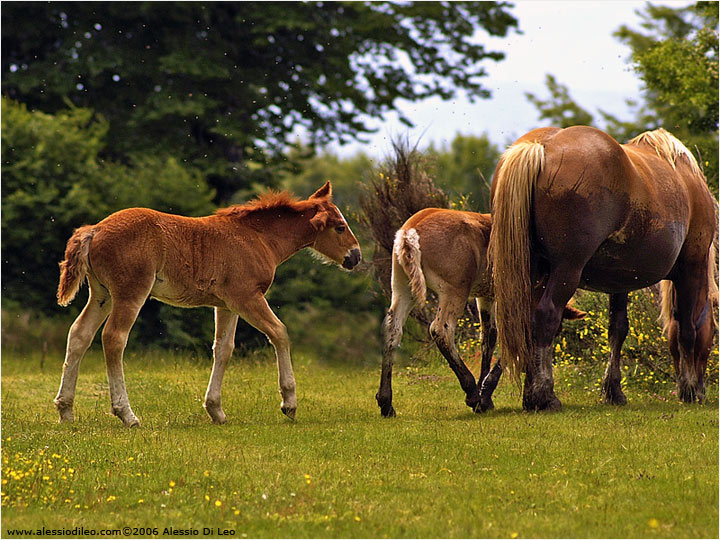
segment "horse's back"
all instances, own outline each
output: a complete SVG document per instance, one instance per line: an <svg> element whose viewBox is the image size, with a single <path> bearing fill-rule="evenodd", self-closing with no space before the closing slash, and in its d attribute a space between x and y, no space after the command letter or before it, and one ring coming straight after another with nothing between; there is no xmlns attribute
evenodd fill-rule
<svg viewBox="0 0 720 540"><path fill-rule="evenodd" d="M536 185L534 205L534 221L536 237L541 252L554 264L577 265L583 268L581 287L612 292L641 288L665 278L671 270L686 239L691 222L691 201L686 178L669 162L650 149L635 147L628 150L602 131L584 125L556 131L544 140L545 163Z"/></svg>

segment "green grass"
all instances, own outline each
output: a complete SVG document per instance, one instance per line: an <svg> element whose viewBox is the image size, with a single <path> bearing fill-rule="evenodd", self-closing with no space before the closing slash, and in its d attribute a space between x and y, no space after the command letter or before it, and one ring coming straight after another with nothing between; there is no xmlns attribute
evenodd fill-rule
<svg viewBox="0 0 720 540"><path fill-rule="evenodd" d="M452 373L443 364L397 369L394 384L397 419L382 419L374 400L380 370L330 366L307 357L295 358L299 405L296 423L280 415L275 366L269 360L234 358L225 378L223 401L229 424L213 426L200 406L210 371L209 362L157 355L127 355L126 374L131 403L144 425L130 430L109 413L109 396L101 355L93 349L81 368L73 425L59 425L52 401L60 380L61 358L47 359L41 371L38 358L4 354L2 367L2 537L12 536L9 530L48 528L120 529L129 527L163 528L213 530L209 537L226 528L238 537L718 537L718 386L709 387L707 404L687 406L672 400L666 385L657 394L628 388L629 405L618 408L601 405L596 389L573 370L570 384L562 366L556 372L558 395L565 405L560 413L538 414L521 412L519 391L505 380L496 391L496 411L477 417L464 406L463 396Z"/></svg>

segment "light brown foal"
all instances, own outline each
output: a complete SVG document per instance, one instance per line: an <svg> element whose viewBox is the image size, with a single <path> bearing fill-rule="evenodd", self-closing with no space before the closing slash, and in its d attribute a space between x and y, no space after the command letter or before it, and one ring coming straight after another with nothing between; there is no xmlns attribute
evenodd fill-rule
<svg viewBox="0 0 720 540"><path fill-rule="evenodd" d="M83 279L87 276L90 292L87 304L70 329L60 388L54 401L62 421L73 421L73 407L79 364L100 326L107 320L102 333L112 410L128 426L137 426L140 422L130 407L123 374L123 354L132 325L148 296L172 305L187 307L211 306L215 308L215 337L213 347L213 367L204 402L205 409L215 424L226 423L226 416L221 405L221 385L226 366L234 348L235 331L239 316L265 334L276 350L282 413L294 419L297 404L287 329L268 306L264 296L273 281L276 267L302 248L309 247L347 269L355 267L362 257L359 245L342 214L332 202L332 185L328 182L307 200L298 200L286 193L269 193L244 205L219 210L215 215L193 218L167 214L144 208L131 208L114 213L97 224L78 228L68 242L61 268L57 302L65 307L75 296Z"/></svg>
<svg viewBox="0 0 720 540"><path fill-rule="evenodd" d="M396 233L392 257L392 300L383 324L383 355L380 387L376 397L382 416L396 416L392 401L392 371L395 353L401 342L404 324L414 306L425 302L428 287L438 294L438 310L429 330L436 345L457 377L466 396L466 404L477 413L493 408L492 395L502 373L502 365L498 362L490 369L492 356L497 342L493 282L487 263L487 251L491 229L491 215L437 208L426 208L411 216ZM455 333L458 319L463 314L468 297L474 297L482 324L481 372L477 383L460 356L455 345ZM567 305L562 316L566 319L581 319L587 314Z"/></svg>

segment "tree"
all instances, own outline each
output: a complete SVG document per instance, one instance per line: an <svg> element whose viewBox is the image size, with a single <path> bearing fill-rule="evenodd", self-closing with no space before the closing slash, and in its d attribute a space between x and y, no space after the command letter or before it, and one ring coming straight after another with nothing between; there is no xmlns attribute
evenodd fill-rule
<svg viewBox="0 0 720 540"><path fill-rule="evenodd" d="M648 4L639 13L644 21L640 25L647 33L623 26L614 34L632 49L630 60L644 85L640 99L627 99L633 116L629 119L621 119L604 111L598 111L602 120L598 125L591 114L578 105L571 97L567 87L561 84L550 74L545 81L551 96L547 101L530 94L525 94L539 111L541 117L560 127L579 124L596 125L604 129L620 142L624 142L644 131L664 127L678 137L694 154L703 167L709 186L717 194L718 182L718 2L699 2L692 6L677 8Z"/></svg>
<svg viewBox="0 0 720 540"><path fill-rule="evenodd" d="M490 35L503 36L518 23L504 2L378 2L142 2L12 3L2 7L2 93L27 104L30 108L55 113L70 104L95 110L109 121L106 154L117 159L138 151L159 150L173 153L181 161L202 170L216 191L216 202L228 202L236 191L253 183L271 184L273 168L288 165L283 152L300 129L308 135L310 146L336 140L346 142L373 131L369 121L396 109L397 99L416 101L436 95L448 100L462 91L472 100L490 95L482 83L484 60L500 60L505 56L478 43L476 30L483 29Z"/></svg>
<svg viewBox="0 0 720 540"><path fill-rule="evenodd" d="M646 33L623 26L614 34L632 48L631 59L635 70L643 81L645 106L652 110L656 120L654 127L664 127L672 132L694 151L698 160L703 166L708 182L717 194L718 186L718 2L698 2L686 8L672 8L648 4L639 14L643 19L642 26ZM608 116L611 124L613 119Z"/></svg>
<svg viewBox="0 0 720 540"><path fill-rule="evenodd" d="M62 258L66 242L74 228L84 224L97 222L113 211L130 206L145 206L164 211L194 215L208 214L214 208L211 201L213 195L199 173L180 165L172 156L130 156L127 165L100 159L99 152L104 145L109 123L88 109L69 109L54 115L29 111L25 105L2 98L2 154L3 158L2 237L2 278L3 300L12 299L50 313L55 309L55 291L59 274L57 264Z"/></svg>
<svg viewBox="0 0 720 540"><path fill-rule="evenodd" d="M442 147L437 149L432 145L426 150L429 160L434 162L434 168L433 175L438 186L451 194L457 199L461 199L465 208L470 210L489 213L490 209L489 200L489 188L496 164L501 152L496 145L491 142L487 135L477 136L464 136L458 133L448 147Z"/></svg>
<svg viewBox="0 0 720 540"><path fill-rule="evenodd" d="M570 96L568 87L558 82L554 76L547 73L545 83L551 96L546 100L542 100L535 95L529 92L525 93L526 98L537 108L540 114L540 119L550 120L551 124L554 126L563 128L575 125L593 125L593 115L578 105Z"/></svg>

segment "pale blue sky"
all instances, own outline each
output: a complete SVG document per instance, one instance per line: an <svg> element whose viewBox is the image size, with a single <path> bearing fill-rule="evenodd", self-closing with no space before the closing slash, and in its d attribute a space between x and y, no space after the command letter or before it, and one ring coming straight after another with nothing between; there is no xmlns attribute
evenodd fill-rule
<svg viewBox="0 0 720 540"><path fill-rule="evenodd" d="M375 124L381 128L368 144L355 143L342 147L335 145L329 148L344 157L362 150L373 157L384 157L390 153L390 139L407 133L413 142L422 135L420 147L424 147L432 141L438 146L448 144L457 134L476 135L487 133L492 141L502 147L529 130L547 123L538 119L537 110L527 100L524 93L531 92L546 98L545 74L553 74L559 82L569 87L571 96L582 106L594 114L601 109L624 118L628 117L625 99L639 97L641 84L628 61L630 49L611 35L623 24L639 29L640 18L634 13L646 3L633 0L537 1L521 0L511 10L518 20L522 35L514 33L505 38L489 38L485 33L478 33L488 49L505 51L507 57L498 63L488 62L484 64L488 73L483 84L492 91L492 98L471 103L462 97L450 102L432 99L419 103L401 103L402 110L416 123L416 128L409 130L391 114L385 122ZM689 5L690 1L665 1L660 4L681 7Z"/></svg>

